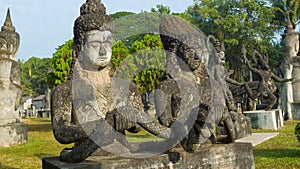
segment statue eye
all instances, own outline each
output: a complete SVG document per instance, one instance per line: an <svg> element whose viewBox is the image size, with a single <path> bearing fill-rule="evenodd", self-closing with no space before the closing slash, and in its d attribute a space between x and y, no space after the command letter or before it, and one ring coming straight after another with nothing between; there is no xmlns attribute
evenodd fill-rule
<svg viewBox="0 0 300 169"><path fill-rule="evenodd" d="M90 47L97 48L101 47L100 46L100 42L91 42L91 44L90 42L88 46Z"/></svg>
<svg viewBox="0 0 300 169"><path fill-rule="evenodd" d="M195 53L195 50L193 49L186 49L185 52L185 54L187 58L191 58L194 57Z"/></svg>
<svg viewBox="0 0 300 169"><path fill-rule="evenodd" d="M84 106L82 110L85 112L90 111L92 108L92 106L88 104Z"/></svg>

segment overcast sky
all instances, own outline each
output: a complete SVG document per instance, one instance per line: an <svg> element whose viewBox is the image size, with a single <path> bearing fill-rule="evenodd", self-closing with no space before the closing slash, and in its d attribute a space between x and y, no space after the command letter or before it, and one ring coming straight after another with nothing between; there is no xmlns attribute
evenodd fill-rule
<svg viewBox="0 0 300 169"><path fill-rule="evenodd" d="M26 60L32 56L41 57L51 57L57 47L73 37L73 26L74 20L78 17L80 6L87 0L0 0L0 25L3 25L5 19L7 8L9 7L11 11L12 22L16 28L16 31L21 35L21 42L17 58ZM184 12L187 8L189 6L193 4L193 0L102 0L102 2L105 6L108 14L114 13L120 11L128 11L137 13L143 10L146 11L150 11L151 7L154 7L158 4L162 4L171 8L171 12Z"/></svg>

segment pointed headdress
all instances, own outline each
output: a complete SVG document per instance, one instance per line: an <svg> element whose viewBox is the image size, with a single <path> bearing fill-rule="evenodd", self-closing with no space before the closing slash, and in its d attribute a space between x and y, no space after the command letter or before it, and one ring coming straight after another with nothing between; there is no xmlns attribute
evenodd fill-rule
<svg viewBox="0 0 300 169"><path fill-rule="evenodd" d="M101 4L101 0L88 0L83 4L80 9L80 16L75 20L74 29L74 44L75 50L79 51L80 49L80 45L82 45L85 43L86 39L85 33L92 30L107 30L113 32L114 25L110 16L106 15L106 9L102 3Z"/></svg>

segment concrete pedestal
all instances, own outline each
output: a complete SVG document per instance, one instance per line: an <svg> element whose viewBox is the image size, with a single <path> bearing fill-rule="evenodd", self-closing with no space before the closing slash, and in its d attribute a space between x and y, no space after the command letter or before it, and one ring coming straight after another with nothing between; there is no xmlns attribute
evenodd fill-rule
<svg viewBox="0 0 300 169"><path fill-rule="evenodd" d="M86 160L80 163L64 163L60 161L58 157L51 157L43 159L43 169L81 169L85 168L94 169L121 169L125 168L132 169L161 169L165 168L180 169L215 169L219 168L226 169L254 169L254 161L252 147L251 143L233 143L231 144L215 145L207 147L203 147L199 152L193 153L188 153L181 150L177 152L168 153L147 158L137 159L139 158L125 158L114 155L100 156L91 156Z"/></svg>
<svg viewBox="0 0 300 169"><path fill-rule="evenodd" d="M246 111L245 110L244 115L251 118L251 125L253 129L271 129L276 130L281 127L283 126L283 118L282 111L279 109L275 109L273 110L267 111L263 110L251 111Z"/></svg>
<svg viewBox="0 0 300 169"><path fill-rule="evenodd" d="M9 147L13 145L22 144L23 144L27 143L28 139L28 129L26 124L21 122L17 122L17 123L6 124L4 125L0 125L0 147Z"/></svg>

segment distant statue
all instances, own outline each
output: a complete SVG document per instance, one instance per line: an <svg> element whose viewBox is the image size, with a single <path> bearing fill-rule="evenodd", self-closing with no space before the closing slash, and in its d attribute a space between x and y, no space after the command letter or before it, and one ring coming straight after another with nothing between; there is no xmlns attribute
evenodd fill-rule
<svg viewBox="0 0 300 169"><path fill-rule="evenodd" d="M286 51L288 53L288 57L296 57L299 51L299 35L295 30L295 25L293 25L293 24L290 17L290 12L287 12L286 16L287 20L287 24L283 35L283 40Z"/></svg>
<svg viewBox="0 0 300 169"><path fill-rule="evenodd" d="M8 8L6 19L4 24L1 28L0 35L0 93L0 136L10 136L2 141L0 138L0 146L10 146L16 144L21 144L27 142L27 125L21 122L21 117L19 117L19 112L17 111L20 105L22 92L21 87L21 67L16 60L17 53L19 46L20 41L20 37L12 23L10 14L10 10Z"/></svg>
<svg viewBox="0 0 300 169"><path fill-rule="evenodd" d="M160 33L163 45L167 52L166 75L165 79L157 86L157 90L162 92L156 92L155 100L156 114L161 124L168 126L175 120L183 116L187 116L189 125L187 125L190 129L188 134L181 142L182 147L189 152L197 151L200 146L210 143L216 143L217 139L214 131L217 125L223 123L228 132L227 138L229 142L235 142L236 136L234 126L227 106L228 98L226 94L226 76L222 61L223 58L219 57L215 50L207 44L207 38L188 23L177 17L174 16L164 17L160 24ZM181 97L183 93L190 95L189 99ZM162 98L166 98L166 102L161 102ZM196 91L190 90L196 88ZM181 100L188 100L183 102Z"/></svg>
<svg viewBox="0 0 300 169"><path fill-rule="evenodd" d="M130 148L125 136L125 130L132 132L138 132L140 127L142 127L153 134L166 139L174 137L170 129L153 120L149 115L143 112L143 106L139 92L136 86L132 83L112 77L110 62L112 51L113 30L114 26L111 18L106 13L106 9L100 0L88 0L80 7L80 16L76 19L74 27L74 51L70 79L66 82L59 85L52 91L51 113L53 130L55 138L61 143L75 143L74 147L70 149L64 149L60 155L60 160L66 162L80 162L88 157L98 148L108 146L117 141L129 149Z"/></svg>
<svg viewBox="0 0 300 169"><path fill-rule="evenodd" d="M212 40L214 42L212 42L219 58L220 64L222 66L221 69L224 69L226 78L225 77L226 82L232 85L235 85L240 86L244 85L244 84L237 81L231 78L230 79L230 75L234 73L234 71L233 70L227 71L224 66L226 58L225 53L225 47L223 43L221 45L220 41L213 36L209 34L208 39L211 43ZM234 98L230 89L229 88L229 87L226 83L226 93L227 97L226 102L227 106L230 111L234 111L236 110Z"/></svg>
<svg viewBox="0 0 300 169"><path fill-rule="evenodd" d="M274 94L276 87L273 83L272 79L273 80L277 82L287 82L293 80L291 79L283 79L279 77L273 73L272 72L268 64L268 61L259 53L255 50L254 50L252 59L253 59L257 67L253 67L251 63L247 58L245 54L244 55L244 59L247 65L250 70L258 75L259 81L255 90L251 89L250 85L247 83L245 83L245 88L247 92L249 97L254 100L255 99L259 97L262 97L268 100L268 105L266 109L267 110L271 110L276 103L277 99L277 98ZM243 46L243 53L246 53L246 50Z"/></svg>
<svg viewBox="0 0 300 169"><path fill-rule="evenodd" d="M10 11L8 8L6 19L4 24L1 29L0 36L0 92L1 90L0 101L1 108L0 113L0 119L5 119L7 123L14 122L18 119L19 114L16 110L19 108L21 95L22 92L20 83L21 79L21 68L16 60L17 50L18 52L20 38L18 33L15 32L15 28L12 24L10 15Z"/></svg>

